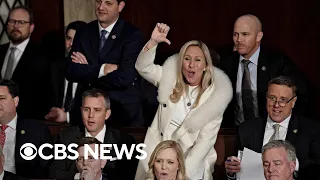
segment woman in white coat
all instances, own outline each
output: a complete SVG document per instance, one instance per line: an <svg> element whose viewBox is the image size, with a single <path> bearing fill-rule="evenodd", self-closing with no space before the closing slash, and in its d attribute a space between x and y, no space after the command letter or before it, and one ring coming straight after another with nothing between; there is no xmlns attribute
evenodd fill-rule
<svg viewBox="0 0 320 180"><path fill-rule="evenodd" d="M224 72L212 65L212 60L208 49L206 45L200 41L189 41L181 48L180 53L172 56L167 59L163 66L155 65L154 62L157 45L162 42L171 43L166 37L170 28L165 24L158 22L152 33L151 39L147 43L141 51L136 63L136 68L141 76L151 83L158 87L158 96L159 106L157 112L153 121L147 132L144 143L148 146L144 149L148 154L146 159L140 160L136 174L135 180L144 180L148 169L148 162L153 151L157 144L165 140L173 140L178 142L182 147L184 154L187 176L193 180L203 179L208 180L212 179L212 175L214 166L217 156L214 146L222 120L223 114L232 97L232 86L230 80Z"/></svg>

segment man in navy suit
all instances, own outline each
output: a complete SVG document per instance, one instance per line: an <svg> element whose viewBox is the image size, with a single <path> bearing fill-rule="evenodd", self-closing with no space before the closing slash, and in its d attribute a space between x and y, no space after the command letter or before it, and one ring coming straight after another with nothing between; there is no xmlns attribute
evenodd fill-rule
<svg viewBox="0 0 320 180"><path fill-rule="evenodd" d="M6 158L5 161L4 168L5 170L19 175L28 178L47 178L48 174L48 169L52 161L41 159L38 154L34 159L30 160L25 160L20 154L25 154L23 149L19 149L26 143L31 143L38 149L42 144L46 143L53 144L52 138L49 130L47 126L41 122L36 120L23 118L23 116L17 115L16 108L19 102L19 94L18 87L16 83L10 80L6 80L0 79L0 144L3 148L3 153ZM45 147L43 154L47 156L53 154L51 149Z"/></svg>
<svg viewBox="0 0 320 180"><path fill-rule="evenodd" d="M238 17L234 24L233 36L234 46L234 52L230 52L230 56L222 57L219 66L229 77L233 85L234 94L233 99L226 110L221 127L237 127L242 123L248 120L258 117L266 118L267 116L265 95L267 91L268 82L273 78L282 75L289 76L293 78L298 89L299 100L295 107L295 112L306 116L310 116L312 112L312 105L311 101L312 93L310 92L311 88L308 88L309 84L299 71L291 59L281 53L271 50L265 48L260 46L263 36L262 25L261 21L256 16L249 14Z"/></svg>
<svg viewBox="0 0 320 180"><path fill-rule="evenodd" d="M112 106L111 105L112 113L111 118L109 123L121 126L125 126L142 125L143 121L139 84L140 78L135 69L135 63L138 55L144 44L142 34L137 28L121 19L119 15L125 5L125 0L95 0L95 6L96 20L89 23L84 27L78 30L76 34L70 54L69 60L72 61L67 72L67 79L71 81L81 83L88 86L86 88L99 88L107 91L110 97ZM70 114L78 115L78 117L76 122L71 120L71 125L76 125L81 124L80 110L81 102L80 94L75 100L75 112Z"/></svg>
<svg viewBox="0 0 320 180"><path fill-rule="evenodd" d="M17 110L19 114L27 118L43 120L45 115L48 113L52 102L48 100L51 95L50 73L49 68L50 66L42 47L34 43L29 39L35 27L33 13L28 7L20 6L12 9L9 14L7 25L7 34L11 42L0 46L0 75L1 79L13 80L18 84L20 91L20 101Z"/></svg>

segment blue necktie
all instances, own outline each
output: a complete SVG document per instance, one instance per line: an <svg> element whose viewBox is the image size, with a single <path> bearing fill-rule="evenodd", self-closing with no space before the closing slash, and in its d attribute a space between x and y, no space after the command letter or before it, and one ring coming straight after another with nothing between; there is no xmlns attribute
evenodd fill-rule
<svg viewBox="0 0 320 180"><path fill-rule="evenodd" d="M107 33L107 31L106 30L102 30L101 32L100 41L99 48L99 52L100 52L104 45L106 40L106 37L105 37Z"/></svg>

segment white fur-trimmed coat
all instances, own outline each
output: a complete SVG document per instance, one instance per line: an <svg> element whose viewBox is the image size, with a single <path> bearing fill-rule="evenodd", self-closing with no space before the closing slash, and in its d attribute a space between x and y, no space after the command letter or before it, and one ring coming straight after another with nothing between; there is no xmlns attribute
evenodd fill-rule
<svg viewBox="0 0 320 180"><path fill-rule="evenodd" d="M177 141L181 146L184 152L187 175L191 178L196 172L201 162L205 164L204 180L211 180L214 166L217 156L214 146L222 120L223 114L225 110L232 98L232 85L227 75L221 70L213 66L214 80L213 86L202 94L198 107L192 109L181 125L171 136L171 140ZM178 60L179 56L177 54L172 56L167 59L163 66L155 65L154 62L156 51L156 47L154 47L147 51L141 51L136 62L136 68L141 76L151 83L158 87L158 98L159 104L158 109L152 124L148 129L145 139L146 148L144 149L148 154L146 160L140 160L135 180L144 180L148 167L148 162L153 151L157 144L167 139L168 135L166 130L171 120L177 104L170 101L170 96L176 83L178 66Z"/></svg>

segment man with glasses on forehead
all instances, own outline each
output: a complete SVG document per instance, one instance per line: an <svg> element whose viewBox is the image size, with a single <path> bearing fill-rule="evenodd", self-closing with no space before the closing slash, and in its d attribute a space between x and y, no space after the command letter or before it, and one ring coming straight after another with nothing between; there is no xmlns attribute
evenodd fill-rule
<svg viewBox="0 0 320 180"><path fill-rule="evenodd" d="M52 102L47 100L51 97L51 93L49 63L41 46L30 41L30 37L35 27L33 14L30 8L24 6L20 6L12 9L9 13L7 24L7 32L10 42L0 46L0 73L1 79L12 80L18 84L20 92L20 100L18 110L19 115L32 119L38 119L42 120L49 110Z"/></svg>
<svg viewBox="0 0 320 180"><path fill-rule="evenodd" d="M318 173L313 170L320 169L320 123L314 120L292 114L292 111L298 98L296 94L297 89L293 82L290 78L283 76L279 76L269 81L268 86L268 90L266 96L266 106L268 114L267 120L261 117L246 121L239 126L238 135L238 140L239 150L243 150L244 147L248 148L259 153L261 153L262 146L273 140L288 140L296 149L297 154L296 169L300 173L294 173L299 175L299 179L316 179ZM235 173L240 171L240 159L234 156L232 156L227 158L225 165L226 171L229 179L235 178Z"/></svg>

